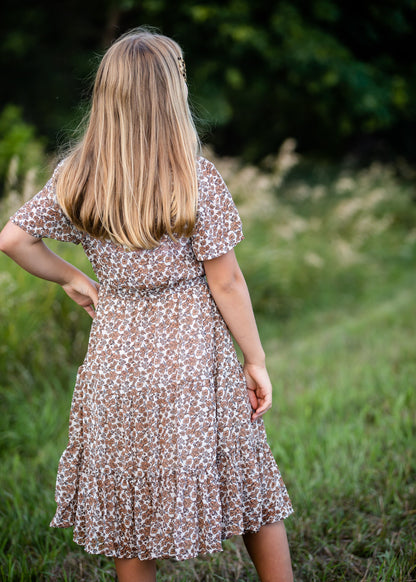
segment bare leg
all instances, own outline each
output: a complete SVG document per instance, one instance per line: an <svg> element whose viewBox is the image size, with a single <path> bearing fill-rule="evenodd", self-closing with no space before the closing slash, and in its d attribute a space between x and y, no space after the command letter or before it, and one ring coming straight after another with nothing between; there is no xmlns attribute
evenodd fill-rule
<svg viewBox="0 0 416 582"><path fill-rule="evenodd" d="M254 533L247 533L242 536L245 545L259 576L261 582L293 582L293 576L289 548L284 523L282 521L262 526L258 532Z"/></svg>
<svg viewBox="0 0 416 582"><path fill-rule="evenodd" d="M140 560L137 558L114 558L117 574L118 582L156 582L156 562L154 559L150 560Z"/></svg>

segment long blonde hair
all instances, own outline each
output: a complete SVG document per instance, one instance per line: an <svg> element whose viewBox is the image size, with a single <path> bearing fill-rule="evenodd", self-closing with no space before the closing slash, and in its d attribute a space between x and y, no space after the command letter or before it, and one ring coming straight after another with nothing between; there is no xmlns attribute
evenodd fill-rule
<svg viewBox="0 0 416 582"><path fill-rule="evenodd" d="M191 235L195 224L198 193L196 163L199 141L187 100L188 94L181 49L177 43L168 37L141 29L136 29L122 36L108 49L101 62L96 75L88 124L83 138L65 160L57 179L56 189L58 202L69 219L79 228L97 238L107 239L131 249L154 248L165 234L172 238Z"/></svg>

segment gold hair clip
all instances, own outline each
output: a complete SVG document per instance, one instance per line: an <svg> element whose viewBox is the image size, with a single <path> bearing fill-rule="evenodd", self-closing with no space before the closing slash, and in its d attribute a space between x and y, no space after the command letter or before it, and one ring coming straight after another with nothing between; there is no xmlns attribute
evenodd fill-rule
<svg viewBox="0 0 416 582"><path fill-rule="evenodd" d="M182 56L178 56L179 66L179 68L180 72L184 78L185 82L187 82L186 69L185 62Z"/></svg>

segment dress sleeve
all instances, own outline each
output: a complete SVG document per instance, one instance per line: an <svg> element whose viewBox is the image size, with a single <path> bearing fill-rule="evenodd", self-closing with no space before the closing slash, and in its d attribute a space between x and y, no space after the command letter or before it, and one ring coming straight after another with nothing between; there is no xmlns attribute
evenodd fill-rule
<svg viewBox="0 0 416 582"><path fill-rule="evenodd" d="M58 204L56 197L56 181L62 161L55 170L51 178L40 192L22 206L10 219L15 224L31 235L40 238L52 238L61 241L79 244L83 237L83 232L79 230L72 224Z"/></svg>
<svg viewBox="0 0 416 582"><path fill-rule="evenodd" d="M223 179L213 164L202 158L199 168L199 197L197 219L194 231L191 237L192 248L198 261L202 261L212 259L227 253L244 238L242 230L241 220L234 202L228 189Z"/></svg>

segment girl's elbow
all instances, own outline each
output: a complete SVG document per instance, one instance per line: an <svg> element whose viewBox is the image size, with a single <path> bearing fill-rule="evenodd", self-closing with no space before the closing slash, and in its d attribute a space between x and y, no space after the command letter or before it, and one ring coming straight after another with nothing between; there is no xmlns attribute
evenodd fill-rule
<svg viewBox="0 0 416 582"><path fill-rule="evenodd" d="M10 257L16 250L24 248L24 246L30 245L39 241L40 239L29 234L21 228L10 221L9 221L0 233L0 250Z"/></svg>
<svg viewBox="0 0 416 582"><path fill-rule="evenodd" d="M0 251L6 254L8 254L11 244L9 240L8 241L8 237L4 236L2 232L0 232Z"/></svg>
<svg viewBox="0 0 416 582"><path fill-rule="evenodd" d="M0 249L3 253L8 254L8 252L16 243L15 231L16 227L10 220L0 232Z"/></svg>
<svg viewBox="0 0 416 582"><path fill-rule="evenodd" d="M6 228L0 232L0 250L7 255L10 255L11 251L18 246L18 242L11 232Z"/></svg>

